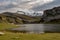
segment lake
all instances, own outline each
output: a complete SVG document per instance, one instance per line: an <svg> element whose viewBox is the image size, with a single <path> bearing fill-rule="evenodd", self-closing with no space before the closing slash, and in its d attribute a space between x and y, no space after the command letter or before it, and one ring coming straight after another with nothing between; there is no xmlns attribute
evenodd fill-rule
<svg viewBox="0 0 60 40"><path fill-rule="evenodd" d="M20 31L26 31L28 33L38 33L51 32L60 32L60 24L23 24L19 25L22 26L17 28L13 28L10 30L14 30L17 31L15 30Z"/></svg>

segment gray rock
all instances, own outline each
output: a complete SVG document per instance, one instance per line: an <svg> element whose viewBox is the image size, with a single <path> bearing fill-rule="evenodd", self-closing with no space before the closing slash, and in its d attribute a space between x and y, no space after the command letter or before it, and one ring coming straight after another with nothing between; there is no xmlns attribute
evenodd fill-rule
<svg viewBox="0 0 60 40"><path fill-rule="evenodd" d="M55 7L51 9L45 10L44 13L42 17L44 21L44 22L48 22L55 19L60 19L60 5L59 7Z"/></svg>

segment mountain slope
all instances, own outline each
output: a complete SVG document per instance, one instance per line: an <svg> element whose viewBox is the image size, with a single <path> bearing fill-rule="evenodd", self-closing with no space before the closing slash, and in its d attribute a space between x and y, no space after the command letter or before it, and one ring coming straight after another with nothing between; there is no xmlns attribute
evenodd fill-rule
<svg viewBox="0 0 60 40"><path fill-rule="evenodd" d="M0 22L4 22L11 23L18 24L31 23L39 23L40 19L38 18L33 17L29 16L16 13L6 12L2 13L0 15Z"/></svg>
<svg viewBox="0 0 60 40"><path fill-rule="evenodd" d="M60 23L60 5L59 7L55 7L51 9L45 10L44 13L43 17L41 18L45 21L43 22L52 23Z"/></svg>

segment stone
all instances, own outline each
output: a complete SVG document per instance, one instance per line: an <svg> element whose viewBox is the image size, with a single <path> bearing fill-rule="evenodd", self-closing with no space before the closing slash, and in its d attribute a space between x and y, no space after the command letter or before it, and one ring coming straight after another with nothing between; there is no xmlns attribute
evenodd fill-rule
<svg viewBox="0 0 60 40"><path fill-rule="evenodd" d="M53 7L55 8L45 10L43 15L42 18L44 21L44 22L48 22L55 19L60 19L60 6L58 7Z"/></svg>
<svg viewBox="0 0 60 40"><path fill-rule="evenodd" d="M0 32L0 36L4 35L6 33Z"/></svg>

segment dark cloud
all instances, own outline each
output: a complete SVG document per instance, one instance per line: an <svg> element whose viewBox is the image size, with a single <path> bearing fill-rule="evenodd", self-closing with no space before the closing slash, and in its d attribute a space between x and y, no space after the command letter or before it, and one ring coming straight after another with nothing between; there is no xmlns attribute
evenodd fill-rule
<svg viewBox="0 0 60 40"><path fill-rule="evenodd" d="M60 6L60 0L54 0L54 1L47 4L42 5L38 5L33 7L32 10L37 11L41 11L52 8L56 6Z"/></svg>
<svg viewBox="0 0 60 40"><path fill-rule="evenodd" d="M34 4L31 9L31 10L38 11L43 11L43 10L51 8L56 6L60 6L60 0L54 0L53 2L42 4L44 5L37 5L42 3L44 2L37 3L39 4ZM11 0L12 2L16 1L14 2L19 3L16 5L15 5L11 3L7 5L0 6L0 11L7 10L7 9L16 8L14 7L18 8L19 4L21 7L21 5L28 4L29 2L33 2L37 0L25 1L20 0L22 1L20 2L21 1ZM2 2L4 1L0 0ZM7 0L6 1L7 3ZM40 0L38 0L38 1L39 1ZM35 5L37 6L34 6ZM24 6L23 5L23 7L24 7Z"/></svg>

